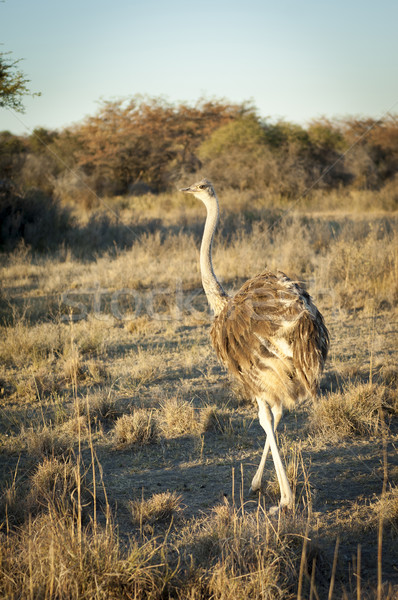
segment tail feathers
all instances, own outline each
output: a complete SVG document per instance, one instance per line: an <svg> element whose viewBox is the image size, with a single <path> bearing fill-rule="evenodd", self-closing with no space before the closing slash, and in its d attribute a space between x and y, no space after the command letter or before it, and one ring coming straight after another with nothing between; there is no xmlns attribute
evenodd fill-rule
<svg viewBox="0 0 398 600"><path fill-rule="evenodd" d="M315 319L307 313L300 318L292 334L293 356L293 362L297 373L308 392L314 398L317 394L321 377L328 350L329 336L320 313L318 312Z"/></svg>

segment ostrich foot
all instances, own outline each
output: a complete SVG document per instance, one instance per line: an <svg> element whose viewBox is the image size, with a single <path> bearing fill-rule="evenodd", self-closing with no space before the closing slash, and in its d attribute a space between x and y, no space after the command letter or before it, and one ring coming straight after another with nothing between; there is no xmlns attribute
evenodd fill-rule
<svg viewBox="0 0 398 600"><path fill-rule="evenodd" d="M284 502L280 501L279 505L270 507L268 512L270 516L274 516L276 515L280 512L284 510L291 510L293 509L293 505L291 502L287 501L288 502Z"/></svg>
<svg viewBox="0 0 398 600"><path fill-rule="evenodd" d="M255 486L252 484L249 489L249 496L254 497L252 496L257 496L262 493L264 492L264 490L261 485Z"/></svg>

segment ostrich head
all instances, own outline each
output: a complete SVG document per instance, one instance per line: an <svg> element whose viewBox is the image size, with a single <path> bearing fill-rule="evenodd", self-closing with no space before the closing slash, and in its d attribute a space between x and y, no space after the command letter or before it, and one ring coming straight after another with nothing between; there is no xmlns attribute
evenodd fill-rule
<svg viewBox="0 0 398 600"><path fill-rule="evenodd" d="M202 179L202 180L194 184L189 187L180 189L181 192L192 193L195 197L199 199L206 204L208 202L214 200L216 196L212 183L206 179Z"/></svg>

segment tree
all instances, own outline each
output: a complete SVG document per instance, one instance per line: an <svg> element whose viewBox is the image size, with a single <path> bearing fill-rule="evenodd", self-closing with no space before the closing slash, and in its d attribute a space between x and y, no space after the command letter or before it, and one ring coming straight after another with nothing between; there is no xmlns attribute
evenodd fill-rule
<svg viewBox="0 0 398 600"><path fill-rule="evenodd" d="M131 184L143 182L158 190L165 188L184 171L193 172L200 164L195 153L200 143L218 127L236 118L245 109L240 105L232 105L219 101L209 101L201 100L194 106L183 104L173 105L160 98L148 98L136 96L125 100L105 102L97 115L89 118L75 131L82 149L77 155L78 165L82 167L87 175L96 178L100 182L104 182L119 193L125 193Z"/></svg>
<svg viewBox="0 0 398 600"><path fill-rule="evenodd" d="M26 148L26 144L22 137L16 136L7 131L2 131L0 134L0 180L5 179L13 179L15 174L20 171L25 160Z"/></svg>
<svg viewBox="0 0 398 600"><path fill-rule="evenodd" d="M217 157L223 154L227 154L231 153L237 149L247 153L257 153L259 149L265 145L266 139L265 133L260 121L255 114L251 112L224 125L219 127L209 136L205 140L200 147L199 154L200 158L205 159L209 159Z"/></svg>
<svg viewBox="0 0 398 600"><path fill-rule="evenodd" d="M21 71L17 67L20 60L11 61L7 59L7 53L0 53L0 108L11 108L19 112L23 112L24 108L22 102L22 98L26 95L32 95L27 85L29 81Z"/></svg>
<svg viewBox="0 0 398 600"><path fill-rule="evenodd" d="M389 114L379 120L368 118L350 118L343 121L342 128L344 137L352 149L347 157L347 161L353 172L356 187L367 188L377 188L387 180L394 178L398 170L398 115Z"/></svg>

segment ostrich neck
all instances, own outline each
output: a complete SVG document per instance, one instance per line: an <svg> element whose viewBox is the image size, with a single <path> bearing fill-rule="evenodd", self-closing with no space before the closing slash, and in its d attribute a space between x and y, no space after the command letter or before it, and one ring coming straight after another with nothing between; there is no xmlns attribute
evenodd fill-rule
<svg viewBox="0 0 398 600"><path fill-rule="evenodd" d="M202 240L200 252L200 264L203 287L207 297L210 306L216 316L220 313L222 309L225 305L228 297L218 280L214 272L212 262L212 246L214 234L219 218L219 211L217 198L214 203L206 203L207 215Z"/></svg>

